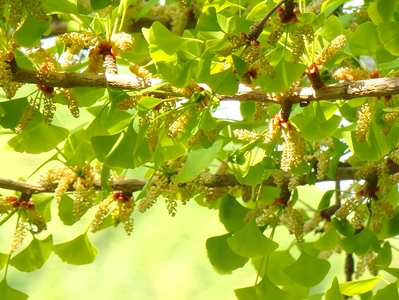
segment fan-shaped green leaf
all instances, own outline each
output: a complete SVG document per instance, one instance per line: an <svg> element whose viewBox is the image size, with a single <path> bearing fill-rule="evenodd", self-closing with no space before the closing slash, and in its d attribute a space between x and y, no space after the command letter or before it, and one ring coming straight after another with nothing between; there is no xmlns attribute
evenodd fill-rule
<svg viewBox="0 0 399 300"><path fill-rule="evenodd" d="M359 234L355 234L342 239L340 243L344 250L348 253L354 253L358 255L364 255L371 249L376 252L379 252L381 248L379 241L376 235L367 228L363 230Z"/></svg>
<svg viewBox="0 0 399 300"><path fill-rule="evenodd" d="M224 224L226 230L230 232L235 230L240 226L244 225L244 219L250 210L244 207L239 203L237 201L234 197L229 194L227 194L220 199L219 216L220 221Z"/></svg>
<svg viewBox="0 0 399 300"><path fill-rule="evenodd" d="M378 290L374 296L373 295L372 300L380 300L395 299L399 299L399 295L397 285L395 282L388 285L382 289Z"/></svg>
<svg viewBox="0 0 399 300"><path fill-rule="evenodd" d="M332 249L338 245L341 239L339 235L337 234L336 230L332 225L325 233L320 239L315 242L314 246L318 249L323 251L327 251Z"/></svg>
<svg viewBox="0 0 399 300"><path fill-rule="evenodd" d="M212 237L207 239L206 243L206 247L209 259L211 263L216 269L218 271L222 273L230 273L234 270L243 267L247 263L248 259L239 255L232 251L227 242L228 237L232 235L230 233L224 235Z"/></svg>
<svg viewBox="0 0 399 300"><path fill-rule="evenodd" d="M85 233L68 242L62 243L54 246L54 251L61 259L61 260L73 265L78 265L89 264L93 262L98 252L96 248L92 246L88 238L87 233Z"/></svg>
<svg viewBox="0 0 399 300"><path fill-rule="evenodd" d="M284 300L293 299L291 295L285 291L282 290L274 284L265 276L259 283L254 286L234 290L236 297L240 300L254 300L273 299Z"/></svg>
<svg viewBox="0 0 399 300"><path fill-rule="evenodd" d="M14 289L9 286L6 281L6 278L2 278L4 279L0 282L0 291L1 299L4 300L25 300L29 298L29 295Z"/></svg>
<svg viewBox="0 0 399 300"><path fill-rule="evenodd" d="M344 300L344 299L340 290L340 288L338 282L337 277L334 277L331 288L328 290L327 291L325 296L325 300Z"/></svg>
<svg viewBox="0 0 399 300"><path fill-rule="evenodd" d="M273 252L278 248L278 244L268 238L261 232L256 224L255 220L252 220L240 229L234 232L232 236L227 239L229 245L233 251L241 256L251 258L261 256L265 256Z"/></svg>
<svg viewBox="0 0 399 300"><path fill-rule="evenodd" d="M284 273L285 273L293 280L299 284L305 286L311 287L315 286L321 282L327 274L331 266L329 262L325 260L319 259L311 256L302 251L300 257L291 265L283 269Z"/></svg>
<svg viewBox="0 0 399 300"><path fill-rule="evenodd" d="M365 293L373 289L373 287L382 279L378 278L373 278L369 279L356 281L346 282L340 284L340 289L343 295L344 294L350 296L361 294Z"/></svg>
<svg viewBox="0 0 399 300"><path fill-rule="evenodd" d="M52 235L49 235L46 239L42 240L37 240L39 239L34 238L29 245L18 254L11 259L10 264L16 268L20 271L25 272L31 272L40 269L45 263L49 257L52 251L53 243Z"/></svg>
<svg viewBox="0 0 399 300"><path fill-rule="evenodd" d="M194 179L206 168L212 163L217 156L223 145L223 140L218 140L209 148L205 149L201 149L195 150L189 153L186 161L182 168L180 169L178 174L175 176L174 181L176 183L188 182Z"/></svg>
<svg viewBox="0 0 399 300"><path fill-rule="evenodd" d="M20 152L24 152L34 154L45 152L55 149L57 145L68 137L69 132L67 129L53 125L48 125L43 122L37 126L30 130L23 131L8 141L9 146L11 146L15 151Z"/></svg>
<svg viewBox="0 0 399 300"><path fill-rule="evenodd" d="M397 29L397 23L393 22L383 22L379 23L377 28L381 42L383 43L385 47L392 55L399 56L399 33Z"/></svg>

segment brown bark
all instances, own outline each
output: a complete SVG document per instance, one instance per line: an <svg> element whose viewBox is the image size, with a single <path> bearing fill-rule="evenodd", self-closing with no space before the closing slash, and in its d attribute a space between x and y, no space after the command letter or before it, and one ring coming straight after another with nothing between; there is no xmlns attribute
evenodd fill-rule
<svg viewBox="0 0 399 300"><path fill-rule="evenodd" d="M295 89L287 98L293 103L299 103L303 101L338 100L347 100L364 97L378 97L399 94L399 78L377 78L372 79L353 81L327 85L316 91L310 87L303 87ZM41 84L48 86L69 88L76 87L109 87L131 90L139 90L143 88L135 76L113 74L98 74L76 73L62 72L58 73L52 72L42 72L22 69L18 69L13 74L13 81L22 83ZM247 89L244 91L239 91L235 96L217 95L219 99L224 101L229 100L264 102L277 102L270 93L267 93L258 88ZM159 91L170 92L168 87L158 88ZM153 85L160 83L160 80L154 79L152 82ZM154 91L154 95L158 94Z"/></svg>

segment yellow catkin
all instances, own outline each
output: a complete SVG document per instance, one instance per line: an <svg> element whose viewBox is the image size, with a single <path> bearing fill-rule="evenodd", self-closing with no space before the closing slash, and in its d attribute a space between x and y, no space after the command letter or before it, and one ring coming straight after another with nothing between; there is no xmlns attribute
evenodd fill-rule
<svg viewBox="0 0 399 300"><path fill-rule="evenodd" d="M345 44L346 40L346 38L344 35L340 35L331 41L329 45L322 50L319 55L315 58L314 63L318 65L322 65L327 61L330 59L342 49Z"/></svg>
<svg viewBox="0 0 399 300"><path fill-rule="evenodd" d="M366 140L367 134L369 132L372 116L372 105L369 104L371 103L365 103L359 108L358 113L358 120L356 130L356 135L357 141L362 142Z"/></svg>
<svg viewBox="0 0 399 300"><path fill-rule="evenodd" d="M370 78L370 74L367 70L358 68L356 69L345 67L337 69L333 74L332 77L337 80L344 80L348 81L355 80L362 80Z"/></svg>

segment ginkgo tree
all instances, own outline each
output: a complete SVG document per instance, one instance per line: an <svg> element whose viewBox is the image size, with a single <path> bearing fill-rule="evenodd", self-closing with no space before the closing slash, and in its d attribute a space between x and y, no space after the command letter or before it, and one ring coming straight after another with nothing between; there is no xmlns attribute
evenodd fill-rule
<svg viewBox="0 0 399 300"><path fill-rule="evenodd" d="M258 273L253 286L239 287L234 291L237 299L343 299L354 296L364 299L399 299L397 280L376 286L386 272L399 279L399 269L392 263L397 251L394 238L399 234L399 99L399 30L399 0L371 0L351 6L352 1L338 0L230 0L149 1L133 0L41 0L1 0L0 5L0 83L2 87L0 110L1 134L9 135L8 145L16 152L32 154L49 153L47 161L27 179L0 178L0 225L14 224L15 232L6 253L0 253L0 265L4 270L0 288L1 299L27 299L28 295L13 288L7 276L10 267L26 273L42 268L53 251L64 262L74 265L92 264L99 251L91 245L89 232L120 230L120 226L134 239L133 212L144 213L155 205L165 205L171 217L178 213L179 206L195 200L199 206L217 209L226 234L207 238L205 243L210 263L218 272L229 273L251 262ZM66 226L75 226L87 213L93 216L85 232L65 243L53 244L53 237L63 232L46 232L51 218L59 218ZM312 186L329 180L336 185L315 201L307 201L298 190L298 186ZM232 100L239 101L240 119L219 118L215 113L222 103L228 108ZM343 274L332 274L330 256L340 252ZM276 240L276 229L285 234L289 247L282 247ZM327 277L333 279L323 293L313 291ZM62 121L67 109L76 122ZM51 215L54 202L58 208L58 216ZM51 46L45 46L49 36L56 42ZM140 173L144 178L131 177Z"/></svg>

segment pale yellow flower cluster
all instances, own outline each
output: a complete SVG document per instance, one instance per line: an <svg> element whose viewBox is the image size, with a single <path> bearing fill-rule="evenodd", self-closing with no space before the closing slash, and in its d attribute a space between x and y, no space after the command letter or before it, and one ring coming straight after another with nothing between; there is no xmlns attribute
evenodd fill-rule
<svg viewBox="0 0 399 300"><path fill-rule="evenodd" d="M16 198L12 196L10 197L4 196L0 196L0 215L8 213L12 210L13 210L12 201L9 201L14 198Z"/></svg>
<svg viewBox="0 0 399 300"><path fill-rule="evenodd" d="M168 131L167 135L172 138L177 136L178 134L184 130L189 120L191 114L187 112L185 112L176 119L171 125L168 130Z"/></svg>
<svg viewBox="0 0 399 300"><path fill-rule="evenodd" d="M392 219L394 216L394 211L391 203L385 200L373 200L375 201L371 201L371 210L372 212L369 229L378 234L381 230L382 228L382 224L384 219Z"/></svg>
<svg viewBox="0 0 399 300"><path fill-rule="evenodd" d="M337 80L344 80L348 81L355 80L362 80L370 78L370 74L368 70L357 68L356 69L345 67L343 67L338 69L333 73L332 77Z"/></svg>
<svg viewBox="0 0 399 300"><path fill-rule="evenodd" d="M12 81L12 72L10 67L10 63L14 58L12 54L12 53L7 52L3 51L0 51L0 84L5 93L7 98L10 99L14 96L17 91L22 85L21 83L13 82Z"/></svg>
<svg viewBox="0 0 399 300"><path fill-rule="evenodd" d="M329 45L323 49L322 50L319 55L315 58L314 63L321 66L322 65L327 61L330 59L342 49L345 44L347 38L343 35L339 35L339 36L332 40Z"/></svg>
<svg viewBox="0 0 399 300"><path fill-rule="evenodd" d="M268 207L264 207L256 218L256 222L258 226L264 226L268 224L274 224L278 221L277 220L276 214L274 209L267 206Z"/></svg>
<svg viewBox="0 0 399 300"><path fill-rule="evenodd" d="M171 22L171 31L177 35L181 35L185 29L187 25L188 19L187 11L179 2L175 2L166 6L165 15Z"/></svg>
<svg viewBox="0 0 399 300"><path fill-rule="evenodd" d="M291 36L292 40L292 44L293 52L292 51L293 58L293 62L299 62L305 50L305 38L308 42L312 42L314 38L314 32L312 27L308 24L304 24L298 28L293 32Z"/></svg>
<svg viewBox="0 0 399 300"><path fill-rule="evenodd" d="M67 106L71 113L73 117L78 118L80 115L78 103L77 99L73 92L69 89L65 88L59 88L59 90L64 96L66 100Z"/></svg>
<svg viewBox="0 0 399 300"><path fill-rule="evenodd" d="M362 142L366 140L367 134L369 131L372 118L372 107L373 107L372 103L365 103L359 108L358 113L358 120L356 130L356 135L357 141Z"/></svg>
<svg viewBox="0 0 399 300"><path fill-rule="evenodd" d="M8 248L9 248L10 253L12 253L16 251L22 244L27 234L28 230L28 228L24 221L20 221L22 222L18 222L17 226L14 233L13 237L10 244Z"/></svg>
<svg viewBox="0 0 399 300"><path fill-rule="evenodd" d="M121 33L117 33L111 36L111 41L113 45L114 46L123 51L128 51L132 49L134 45L134 40L132 36L131 35L124 32L119 32Z"/></svg>
<svg viewBox="0 0 399 300"><path fill-rule="evenodd" d="M30 97L28 106L26 107L24 112L20 120L19 119L19 123L15 129L16 132L19 133L23 131L28 125L29 123L33 118L37 111L39 111L39 103L35 98L31 98Z"/></svg>
<svg viewBox="0 0 399 300"><path fill-rule="evenodd" d="M65 33L58 36L59 39L67 45L70 53L72 54L76 54L82 49L95 46L98 42L98 38L96 37L98 36L93 33L89 32L72 32L68 33Z"/></svg>
<svg viewBox="0 0 399 300"><path fill-rule="evenodd" d="M250 142L254 141L264 135L263 134L262 132L248 131L250 130L240 129L235 129L233 132L234 136L238 139L243 141Z"/></svg>
<svg viewBox="0 0 399 300"><path fill-rule="evenodd" d="M304 141L301 136L297 131L292 128L288 129L282 128L283 137L282 152L282 156L280 166L282 170L287 172L291 171L292 166L298 166L302 161L305 151L305 145Z"/></svg>
<svg viewBox="0 0 399 300"><path fill-rule="evenodd" d="M366 255L359 256L359 260L357 263L356 267L355 276L356 278L360 278L363 274L365 272L366 268L367 267L370 272L371 275L376 276L378 275L378 268L376 264L376 257L373 251L370 250L370 251L365 254Z"/></svg>
<svg viewBox="0 0 399 300"><path fill-rule="evenodd" d="M336 210L335 216L341 219L346 219L346 217L358 207L359 203L359 202L358 198L354 197L351 197L347 199L346 200L337 211Z"/></svg>
<svg viewBox="0 0 399 300"><path fill-rule="evenodd" d="M294 234L298 242L304 242L304 221L302 213L297 209L295 209L290 206L288 206L280 218L280 221L287 227L290 232L290 233Z"/></svg>

